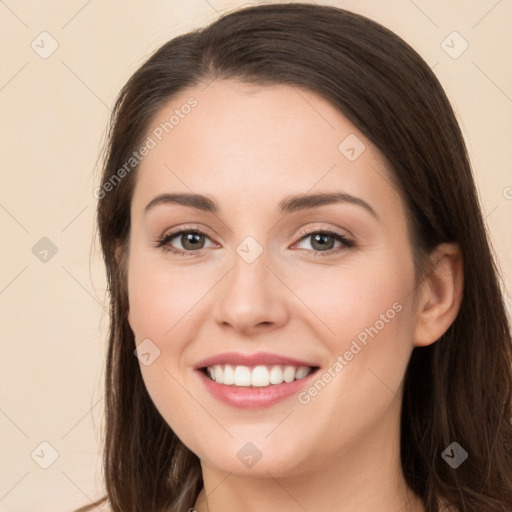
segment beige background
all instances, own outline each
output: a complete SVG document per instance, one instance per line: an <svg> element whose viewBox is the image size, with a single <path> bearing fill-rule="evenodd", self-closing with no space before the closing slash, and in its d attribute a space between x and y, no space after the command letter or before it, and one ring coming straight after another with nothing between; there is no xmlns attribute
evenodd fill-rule
<svg viewBox="0 0 512 512"><path fill-rule="evenodd" d="M93 244L95 200L92 192L98 181L98 153L103 141L108 113L121 86L152 51L175 35L207 23L228 10L250 2L215 0L129 2L116 0L28 1L0 0L0 37L3 50L0 57L1 160L0 217L2 239L0 274L1 349L0 368L0 430L1 434L0 511L66 512L102 494L100 452L103 398L102 382L107 324L104 273L97 242ZM469 148L493 245L499 258L508 291L512 290L512 240L509 232L512 209L512 68L510 54L512 47L512 1L506 0L450 1L404 0L392 1L321 1L367 15L395 31L417 49L437 74L457 112ZM470 46L455 60L442 48L449 44L452 53L462 49L463 41L457 34L444 41L455 30ZM56 255L33 254L33 246L43 251L46 237L57 247ZM39 55L51 50L52 38L59 44L55 52L45 58Z"/></svg>

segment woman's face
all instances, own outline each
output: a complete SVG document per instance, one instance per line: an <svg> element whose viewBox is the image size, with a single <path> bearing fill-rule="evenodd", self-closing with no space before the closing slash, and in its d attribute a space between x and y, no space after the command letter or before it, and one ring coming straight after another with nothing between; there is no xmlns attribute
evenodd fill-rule
<svg viewBox="0 0 512 512"><path fill-rule="evenodd" d="M128 267L129 320L135 336L143 378L155 406L176 434L207 466L242 475L292 475L316 470L332 460L349 460L352 455L363 461L392 445L397 452L401 384L413 346L415 314L413 306L414 270L403 202L392 184L386 162L369 140L324 99L308 91L285 85L259 86L218 79L184 91L159 112L148 133L132 201ZM200 368L216 355L219 369L213 369L214 383ZM178 201L162 200L150 203L161 194L184 194L190 199ZM300 366L313 367L317 370L304 377L308 370L293 371ZM303 198L329 194L329 200ZM170 233L165 246L156 245ZM207 201L192 198L196 195L206 196Z"/></svg>

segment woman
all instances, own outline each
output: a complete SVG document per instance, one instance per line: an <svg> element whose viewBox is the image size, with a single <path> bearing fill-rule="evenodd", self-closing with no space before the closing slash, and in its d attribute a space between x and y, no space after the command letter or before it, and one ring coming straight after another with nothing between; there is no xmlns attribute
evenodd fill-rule
<svg viewBox="0 0 512 512"><path fill-rule="evenodd" d="M445 94L427 64L399 37L370 19L336 8L299 3L250 7L227 14L204 29L177 37L163 46L127 81L114 107L101 185L97 188L98 223L111 297L111 322L106 378L106 429L104 459L107 496L111 511L345 510L356 511L503 511L512 509L511 338L496 268L489 246L462 135Z"/></svg>

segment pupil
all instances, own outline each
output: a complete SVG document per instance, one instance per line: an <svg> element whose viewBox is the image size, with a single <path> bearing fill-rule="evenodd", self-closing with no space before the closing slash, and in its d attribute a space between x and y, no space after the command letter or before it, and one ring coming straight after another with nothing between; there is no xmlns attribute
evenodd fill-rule
<svg viewBox="0 0 512 512"><path fill-rule="evenodd" d="M185 243L183 243L183 245L187 250L186 244L188 243L192 243L191 247L192 249L197 248L197 243L193 243L199 241L198 238L200 239L203 235L202 235L198 233L189 233L184 235L185 237Z"/></svg>
<svg viewBox="0 0 512 512"><path fill-rule="evenodd" d="M320 240L327 238L331 238L332 241L332 239L331 235L327 235L317 234L314 237L314 243L319 243L319 246L322 248L326 248L326 246L330 246L327 248L333 248L331 247L332 243L330 244L329 244L324 241L323 242Z"/></svg>

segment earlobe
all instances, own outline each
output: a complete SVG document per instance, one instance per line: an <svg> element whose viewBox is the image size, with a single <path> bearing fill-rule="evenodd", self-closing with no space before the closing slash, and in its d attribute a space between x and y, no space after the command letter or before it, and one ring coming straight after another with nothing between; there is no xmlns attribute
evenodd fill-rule
<svg viewBox="0 0 512 512"><path fill-rule="evenodd" d="M426 346L435 342L446 332L457 316L462 302L463 290L463 261L461 252L458 244L446 243L436 247L431 256L432 266L430 272L421 284L417 309L416 322L414 332L414 346Z"/></svg>

